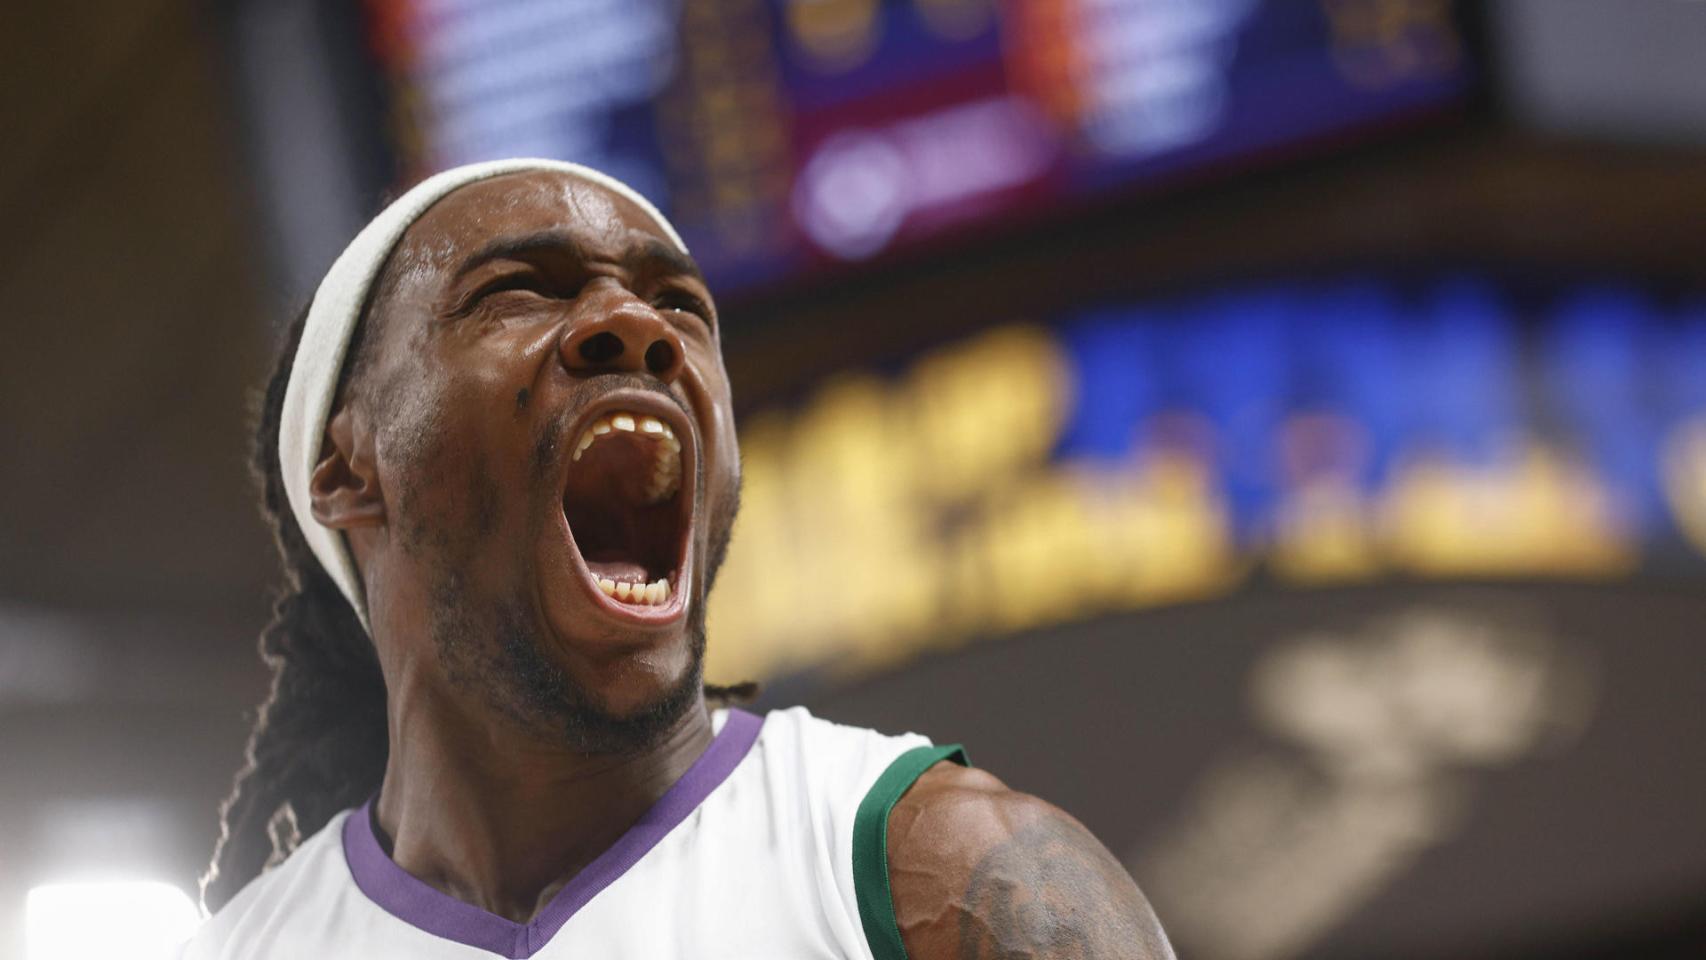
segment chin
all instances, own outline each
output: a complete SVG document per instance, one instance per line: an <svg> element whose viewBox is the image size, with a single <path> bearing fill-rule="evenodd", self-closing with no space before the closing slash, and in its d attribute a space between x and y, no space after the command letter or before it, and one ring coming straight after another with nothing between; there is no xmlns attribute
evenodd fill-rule
<svg viewBox="0 0 1706 960"><path fill-rule="evenodd" d="M649 669L622 679L598 691L602 704L578 718L571 718L565 729L571 743L580 749L597 752L634 752L649 748L669 734L703 699L702 675L698 658L694 659L670 678Z"/></svg>
<svg viewBox="0 0 1706 960"><path fill-rule="evenodd" d="M653 712L680 699L682 689L697 691L702 687L702 664L701 647L690 638L682 635L677 642L661 645L647 644L646 649L633 655L614 658L606 664L594 668L594 675L585 678L578 683L601 712L614 719L625 719Z"/></svg>
<svg viewBox="0 0 1706 960"><path fill-rule="evenodd" d="M667 734L702 699L703 617L690 616L671 634L650 633L645 641L612 646L607 637L589 645L524 620L518 603L494 659L482 673L488 702L544 739L557 740L575 751L591 753L617 753L643 750ZM600 651L598 656L586 656L586 645Z"/></svg>

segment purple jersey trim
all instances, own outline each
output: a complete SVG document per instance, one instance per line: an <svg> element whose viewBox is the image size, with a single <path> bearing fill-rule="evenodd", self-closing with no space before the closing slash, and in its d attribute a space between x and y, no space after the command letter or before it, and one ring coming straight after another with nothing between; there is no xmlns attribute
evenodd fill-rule
<svg viewBox="0 0 1706 960"><path fill-rule="evenodd" d="M762 726L761 718L739 709L730 709L722 729L701 756L625 834L577 875L528 924L517 923L456 899L405 872L385 852L372 829L371 800L347 816L342 833L345 856L357 886L372 901L397 918L427 933L516 960L527 958L543 947L576 912L633 866L702 803L728 777L749 752Z"/></svg>

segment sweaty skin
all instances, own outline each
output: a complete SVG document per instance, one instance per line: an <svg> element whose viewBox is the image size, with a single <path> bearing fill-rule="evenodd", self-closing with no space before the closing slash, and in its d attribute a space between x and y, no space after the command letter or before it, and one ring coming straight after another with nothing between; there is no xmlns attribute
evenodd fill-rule
<svg viewBox="0 0 1706 960"><path fill-rule="evenodd" d="M432 206L402 237L374 297L359 379L336 406L310 488L316 519L345 534L364 580L372 632L387 687L390 755L376 809L377 824L403 870L459 899L515 921L525 921L634 823L703 752L713 736L700 682L704 606L711 567L733 521L740 462L714 301L692 260L675 252L657 225L634 205L595 185L556 172L528 172L469 184ZM897 916L912 957L1169 957L1153 915L1125 872L1083 828L1042 801L1008 790L986 774L943 766L926 773L895 808L888 840ZM682 494L690 511L680 581L684 603L635 613L601 596L571 542L563 506L577 430L592 416L640 404L673 422L682 446Z"/></svg>
<svg viewBox="0 0 1706 960"><path fill-rule="evenodd" d="M728 529L739 462L712 301L690 260L674 256L655 223L624 199L559 173L528 173L469 184L437 203L405 232L372 307L373 334L359 382L335 413L311 488L317 519L346 533L366 586L373 637L386 683L390 755L377 806L378 824L403 869L454 896L512 920L529 919L573 875L612 844L697 759L711 739L709 716L699 688L696 630L712 533ZM658 623L616 615L579 570L564 529L562 499L577 427L590 411L648 403L676 411L693 515L683 582L691 594L681 615ZM559 690L580 692L580 713L634 719L687 691L687 707L643 743L610 742L595 729L567 730ZM604 334L620 338L622 351L598 350L590 361L581 345Z"/></svg>
<svg viewBox="0 0 1706 960"><path fill-rule="evenodd" d="M1077 960L1162 960L1174 954L1147 900L1118 861L1077 821L1041 799L1011 790L989 773L943 762L924 773L891 812L887 845L892 894L898 923L909 957L936 960L1018 960L1023 957Z"/></svg>

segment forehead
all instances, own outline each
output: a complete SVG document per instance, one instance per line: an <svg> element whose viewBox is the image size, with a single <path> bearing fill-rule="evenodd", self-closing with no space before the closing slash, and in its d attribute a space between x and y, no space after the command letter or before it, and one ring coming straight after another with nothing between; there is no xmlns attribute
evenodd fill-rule
<svg viewBox="0 0 1706 960"><path fill-rule="evenodd" d="M396 261L406 269L450 267L494 241L554 230L569 233L590 249L621 250L639 241L656 240L674 246L658 223L631 200L573 175L556 171L526 171L482 180L460 187L433 205L406 230L397 247Z"/></svg>

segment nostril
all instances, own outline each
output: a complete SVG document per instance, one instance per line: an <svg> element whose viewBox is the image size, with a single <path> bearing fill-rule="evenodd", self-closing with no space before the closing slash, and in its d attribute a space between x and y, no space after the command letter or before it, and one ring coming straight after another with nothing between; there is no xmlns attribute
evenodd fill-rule
<svg viewBox="0 0 1706 960"><path fill-rule="evenodd" d="M618 357L624 350L624 345L620 337L608 331L595 334L582 341L577 350L582 358L591 363L606 363Z"/></svg>
<svg viewBox="0 0 1706 960"><path fill-rule="evenodd" d="M675 362L675 351L667 342L660 340L654 342L648 349L645 355L645 359L648 371L655 375L661 375L672 367Z"/></svg>

